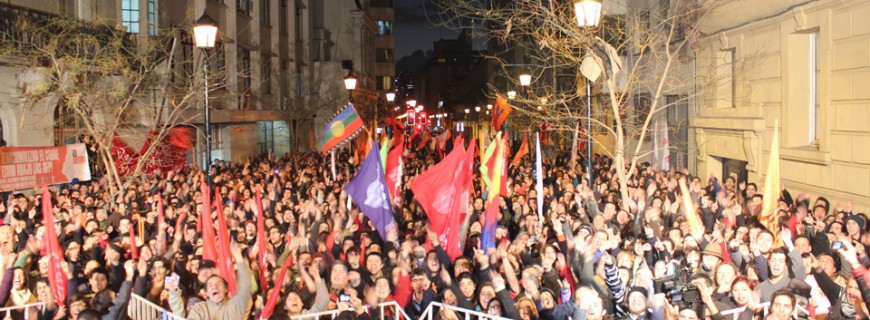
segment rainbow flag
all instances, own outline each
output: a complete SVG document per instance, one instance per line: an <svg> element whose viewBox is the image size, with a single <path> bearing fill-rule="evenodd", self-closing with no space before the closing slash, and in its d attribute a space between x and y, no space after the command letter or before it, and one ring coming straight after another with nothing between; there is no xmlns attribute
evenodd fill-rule
<svg viewBox="0 0 870 320"><path fill-rule="evenodd" d="M345 141L351 138L359 132L364 126L363 122L352 105L348 105L345 109L341 111L338 115L327 124L318 142L318 146L324 154L328 152Z"/></svg>

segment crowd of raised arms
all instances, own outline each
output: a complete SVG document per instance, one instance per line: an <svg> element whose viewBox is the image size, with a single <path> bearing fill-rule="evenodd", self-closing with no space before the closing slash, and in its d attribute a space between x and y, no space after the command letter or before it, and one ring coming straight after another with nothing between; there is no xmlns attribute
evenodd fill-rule
<svg viewBox="0 0 870 320"><path fill-rule="evenodd" d="M7 307L43 302L27 314L34 319L124 319L133 293L187 319L259 319L273 291L278 298L270 319L289 319L293 316L340 309L339 319L405 319L402 311L362 307L393 301L412 319L417 319L432 301L511 319L844 319L868 319L868 224L863 214L851 212L851 205L831 203L821 195L794 194L783 188L778 193L778 224L767 229L757 218L762 208L762 185L727 177L698 177L685 170L655 171L645 162L630 172L626 198L622 196L611 158L594 156L593 188L589 189L582 160L572 165L568 153L543 161L543 195L536 192L533 154L507 170L508 194L499 198L495 248L481 249L484 196L476 164L470 210L463 213L460 235L462 255L451 260L408 185L419 174L436 163L438 156L423 151L407 155L400 195L392 201L398 228L395 241L385 241L342 188L359 167L347 152L336 153L336 176L331 173L329 158L312 153L255 159L243 163L217 162L211 169L211 203L220 202L229 233L234 279L218 276L221 262L204 258L205 233L202 225L204 172L193 168L137 178L128 189L112 197L101 179L50 187L51 204L68 287L67 296L55 297L50 282L41 191L10 194L0 206L5 221L0 230L0 263L3 267L0 301ZM256 192L260 192L265 233L265 259L259 260ZM460 313L438 307L433 319L461 319ZM678 181L684 180L695 207L687 209ZM0 318L24 319L24 308L0 314ZM700 217L703 228L691 227L687 211ZM544 196L544 211L539 215L536 202ZM208 210L211 221L218 221L218 210ZM286 274L279 284L280 270L287 264ZM265 270L265 281L258 279L259 270Z"/></svg>

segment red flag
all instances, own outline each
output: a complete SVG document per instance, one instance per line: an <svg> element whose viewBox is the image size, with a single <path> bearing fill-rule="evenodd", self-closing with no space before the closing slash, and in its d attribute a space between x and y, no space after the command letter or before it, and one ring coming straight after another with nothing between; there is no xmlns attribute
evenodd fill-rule
<svg viewBox="0 0 870 320"><path fill-rule="evenodd" d="M237 283L233 265L232 256L230 252L230 241L226 219L224 215L222 200L220 194L221 193L216 193L216 201L218 220L218 240L220 244L218 252L217 251L219 261L217 261L220 276L226 280L227 282L229 294L231 296L235 294L237 290Z"/></svg>
<svg viewBox="0 0 870 320"><path fill-rule="evenodd" d="M199 225L198 229L200 229L203 237L203 259L206 260L216 261L218 257L215 242L216 237L211 216L211 204L210 191L205 181L201 181L202 199L202 211L200 215Z"/></svg>
<svg viewBox="0 0 870 320"><path fill-rule="evenodd" d="M286 263L282 267L277 280L273 289L268 298L266 303L263 308L259 319L264 320L270 318L278 301L280 295L281 289L288 267L293 265L291 256Z"/></svg>
<svg viewBox="0 0 870 320"><path fill-rule="evenodd" d="M260 191L258 189L255 194L257 214L257 237L258 259L259 270L258 275L260 283L260 288L267 288L268 284L266 274L266 238L265 225Z"/></svg>
<svg viewBox="0 0 870 320"><path fill-rule="evenodd" d="M60 266L65 263L63 252L59 244L54 221L55 216L52 209L51 196L46 186L43 186L42 197L43 223L46 228L44 238L49 259L48 267L49 283L58 306L65 306L66 299L68 291L66 274Z"/></svg>
<svg viewBox="0 0 870 320"><path fill-rule="evenodd" d="M498 95L496 101L492 114L492 125L497 131L501 130L502 126L513 109L501 95Z"/></svg>
<svg viewBox="0 0 870 320"><path fill-rule="evenodd" d="M436 145L435 149L443 158L444 152L445 154L446 150L447 143L450 138L451 134L451 130L444 130L441 134L436 137Z"/></svg>
<svg viewBox="0 0 870 320"><path fill-rule="evenodd" d="M473 171L476 143L475 139L472 139L469 144L469 148L466 152L466 158L462 168L464 170L463 175L465 177L459 197L457 197L454 203L454 211L459 213L464 221L469 208L471 205L471 195L473 184Z"/></svg>
<svg viewBox="0 0 870 320"><path fill-rule="evenodd" d="M133 223L131 219L131 221L129 227L129 236L131 244L130 253L131 258L135 260L138 259L139 255L138 252L138 248L136 244L136 239L135 228Z"/></svg>
<svg viewBox="0 0 870 320"><path fill-rule="evenodd" d="M463 187L468 179L466 175L471 170L465 170L463 164L467 161L466 152L461 144L457 144L452 151L440 162L419 175L411 183L410 187L429 218L432 231L439 234L439 241L452 260L461 255L461 244L458 238L461 225L461 216L464 212L457 212L457 198L462 197Z"/></svg>
<svg viewBox="0 0 870 320"><path fill-rule="evenodd" d="M388 189L392 200L395 201L399 195L401 187L404 165L404 160L402 156L404 152L403 136L399 135L396 141L396 147L391 150L387 156L386 161L385 177Z"/></svg>
<svg viewBox="0 0 870 320"><path fill-rule="evenodd" d="M515 167L515 166L519 165L520 161L521 161L522 157L529 153L528 132L524 132L523 137L523 139L520 147L517 153L512 160L510 164L510 165Z"/></svg>

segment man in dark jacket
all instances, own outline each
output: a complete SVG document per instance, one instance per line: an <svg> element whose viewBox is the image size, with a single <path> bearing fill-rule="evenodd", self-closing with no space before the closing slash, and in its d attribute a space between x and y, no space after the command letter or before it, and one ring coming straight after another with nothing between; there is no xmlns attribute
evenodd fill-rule
<svg viewBox="0 0 870 320"><path fill-rule="evenodd" d="M411 277L411 284L413 291L411 298L407 305L405 307L405 311L411 319L419 318L433 300L435 300L435 293L433 290L425 270L418 268L413 270Z"/></svg>

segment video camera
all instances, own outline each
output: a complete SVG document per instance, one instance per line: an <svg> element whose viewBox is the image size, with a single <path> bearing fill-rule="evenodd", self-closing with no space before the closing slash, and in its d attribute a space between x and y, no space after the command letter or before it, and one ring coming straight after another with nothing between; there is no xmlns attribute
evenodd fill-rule
<svg viewBox="0 0 870 320"><path fill-rule="evenodd" d="M654 280L654 289L656 293L663 293L670 302L681 310L688 309L696 310L695 311L699 318L704 318L704 313L705 307L699 290L696 286L689 282L688 268L675 268L674 274L659 278Z"/></svg>

